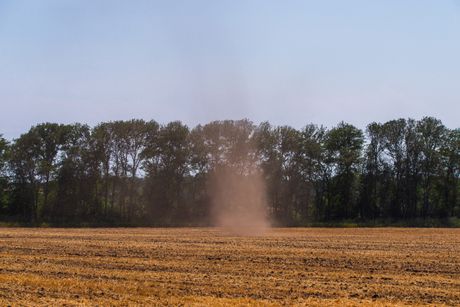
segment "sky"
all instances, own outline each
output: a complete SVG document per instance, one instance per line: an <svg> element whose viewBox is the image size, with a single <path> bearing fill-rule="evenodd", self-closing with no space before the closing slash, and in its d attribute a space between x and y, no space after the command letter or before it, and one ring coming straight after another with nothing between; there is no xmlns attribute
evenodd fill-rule
<svg viewBox="0 0 460 307"><path fill-rule="evenodd" d="M330 128L342 120L363 128L372 121L382 122L402 117L421 118L425 116L438 117L448 128L460 127L460 0L311 1L303 0L166 0L162 1L72 0L0 0L0 134L12 139L27 131L31 126L43 122L73 123L80 122L92 125L105 121L136 118L153 119L161 123L179 120L190 126L215 120L248 118L256 123L268 121L276 125L289 125L299 128L309 123L322 124Z"/></svg>

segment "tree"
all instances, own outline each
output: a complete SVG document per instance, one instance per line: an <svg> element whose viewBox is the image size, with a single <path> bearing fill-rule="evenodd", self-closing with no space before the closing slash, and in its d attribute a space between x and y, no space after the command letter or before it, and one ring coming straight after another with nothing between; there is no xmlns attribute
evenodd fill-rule
<svg viewBox="0 0 460 307"><path fill-rule="evenodd" d="M177 218L182 218L187 215L188 210L184 201L183 196L184 183L187 175L189 174L189 164L190 150L188 134L190 133L188 127L179 122L172 122L167 125L160 128L157 138L157 142L148 144L143 154L145 158L143 166L147 176L146 191L147 202L149 203L149 212L151 217L158 224L173 224L174 213L177 213Z"/></svg>
<svg viewBox="0 0 460 307"><path fill-rule="evenodd" d="M110 132L111 138L113 169L112 167L116 182L120 182L119 189L119 207L121 217L125 216L128 220L132 219L134 214L137 210L136 201L136 182L139 168L142 162L143 154L149 145L148 141L154 141L150 138L158 133L158 125L155 121L146 122L143 120L132 120L130 121L117 121L110 124Z"/></svg>
<svg viewBox="0 0 460 307"><path fill-rule="evenodd" d="M111 178L110 178L112 151L113 153L112 137L110 123L101 123L93 128L91 134L91 147L93 154L93 159L96 163L102 170L103 186L103 210L105 215L108 215L109 207L109 198ZM113 211L113 200L110 204L110 210Z"/></svg>
<svg viewBox="0 0 460 307"><path fill-rule="evenodd" d="M53 218L56 223L67 223L78 222L79 219L86 219L95 218L100 216L100 204L98 196L98 169L91 151L91 130L87 125L76 124L65 126L66 134L65 142L62 146L57 175L57 200L54 205L52 214Z"/></svg>
<svg viewBox="0 0 460 307"><path fill-rule="evenodd" d="M403 119L368 124L365 137L361 130L343 122L330 130L311 124L299 129L288 126L273 126L266 122L256 126L248 120L235 120L216 121L191 129L178 121L159 126L155 121L133 120L101 123L93 128L80 124L65 125L49 123L38 124L10 143L0 136L0 213L2 218L35 224L42 222L63 225L209 225L218 204L226 203L223 213L249 216L252 204L265 203L272 219L281 225L304 225L313 221L338 221L346 219L374 220L379 219L410 220L418 218L446 218L460 215L459 193L460 185L460 129L448 130L438 118L426 117L420 120Z"/></svg>
<svg viewBox="0 0 460 307"><path fill-rule="evenodd" d="M421 176L423 193L423 197L422 215L425 217L432 213L434 200L432 198L432 194L435 182L438 177L440 177L441 171L441 147L446 143L447 131L446 127L442 125L441 121L431 117L426 117L419 121L416 127L420 144L421 160Z"/></svg>
<svg viewBox="0 0 460 307"><path fill-rule="evenodd" d="M130 178L129 187L129 210L128 215L131 220L133 217L134 211L137 210L136 205L140 200L136 188L138 171L143 161L144 156L143 155L149 146L151 144L155 144L155 139L158 134L159 126L157 122L153 121L146 122L142 120L132 120L126 123L128 131L127 136L128 165Z"/></svg>
<svg viewBox="0 0 460 307"><path fill-rule="evenodd" d="M278 129L271 126L268 122L261 123L256 129L254 137L260 161L260 166L263 171L265 180L267 187L267 195L269 206L268 210L273 220L277 220L280 221L286 213L283 213L282 201L283 195L282 187L283 183L282 176L282 155L280 149L281 137Z"/></svg>
<svg viewBox="0 0 460 307"><path fill-rule="evenodd" d="M444 140L445 140L440 149L440 167L441 169L439 186L437 188L441 202L438 214L442 217L449 216L455 216L455 211L457 208L457 216L460 216L460 207L458 194L460 187L460 129L456 129L447 131L447 135Z"/></svg>
<svg viewBox="0 0 460 307"><path fill-rule="evenodd" d="M385 214L397 218L401 217L402 208L405 208L404 199L404 181L406 146L405 137L407 126L405 118L386 122L381 126L383 153L384 157L383 158L384 167L389 169L392 179L390 182L389 190L391 194L391 200L389 208L386 208Z"/></svg>
<svg viewBox="0 0 460 307"><path fill-rule="evenodd" d="M365 219L370 218L374 219L380 215L381 208L382 206L379 193L379 189L383 178L382 156L383 150L383 129L382 125L374 122L368 125L366 130L368 142L365 152L364 163L362 170L361 181L361 186L359 202L359 213L361 218Z"/></svg>
<svg viewBox="0 0 460 307"><path fill-rule="evenodd" d="M8 149L8 143L2 136L0 133L0 215L5 214L8 210L8 195L7 191L8 187L8 180L6 172L6 166L8 159L7 155Z"/></svg>
<svg viewBox="0 0 460 307"><path fill-rule="evenodd" d="M301 188L305 191L305 199L302 203L300 212L304 221L312 216L308 216L308 209L312 202L316 201L315 211L316 218L320 218L324 212L323 209L324 186L321 182L324 174L324 166L323 162L324 156L324 145L326 133L326 129L324 127L311 124L306 126L305 126L301 132L300 153L299 161L301 170L302 178L305 186Z"/></svg>
<svg viewBox="0 0 460 307"><path fill-rule="evenodd" d="M31 200L24 200L29 203L34 222L38 222L38 212L39 206L44 210L49 210L49 204L50 184L56 172L57 163L56 158L64 142L65 136L65 130L63 125L49 123L46 123L31 127L28 133L24 134L13 144L11 154L11 165L15 173L17 186L28 191L24 194L29 196ZM41 207L39 201L39 199L40 194L43 195ZM18 195L19 199L23 197Z"/></svg>
<svg viewBox="0 0 460 307"><path fill-rule="evenodd" d="M56 171L57 164L56 159L61 148L65 141L66 133L67 131L64 125L49 123L45 123L32 127L29 133L36 135L37 140L38 142L34 144L37 145L36 151L38 154L38 173L40 181L43 186L43 208L48 209L48 201L50 190L50 182Z"/></svg>
<svg viewBox="0 0 460 307"><path fill-rule="evenodd" d="M419 189L421 174L421 143L419 134L417 130L417 121L408 118L405 133L405 142L406 148L404 164L405 170L405 180L404 184L405 190L405 198L404 205L402 208L402 214L403 218L412 218L417 216L419 197Z"/></svg>
<svg viewBox="0 0 460 307"><path fill-rule="evenodd" d="M333 165L335 195L329 200L330 212L333 218L350 218L354 217L355 201L354 189L356 181L356 173L359 166L361 153L364 140L362 131L352 125L342 122L336 127L327 132L325 144L329 162Z"/></svg>
<svg viewBox="0 0 460 307"><path fill-rule="evenodd" d="M40 181L39 176L40 142L39 137L30 130L27 134L22 134L19 138L15 140L10 148L9 168L11 169L13 177L13 187L12 204L15 208L15 213L19 213L25 219L32 223L37 223L39 219L38 210Z"/></svg>

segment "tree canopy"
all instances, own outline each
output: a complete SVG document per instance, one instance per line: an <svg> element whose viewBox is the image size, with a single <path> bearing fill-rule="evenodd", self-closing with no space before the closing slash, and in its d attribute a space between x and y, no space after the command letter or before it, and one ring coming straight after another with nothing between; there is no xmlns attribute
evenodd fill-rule
<svg viewBox="0 0 460 307"><path fill-rule="evenodd" d="M273 126L267 122L256 125L248 120L234 120L216 121L190 128L178 121L162 125L154 121L135 120L106 122L93 127L82 124L67 125L52 123L38 124L17 138L9 142L0 135L0 220L31 224L49 223L55 225L152 225L162 226L210 224L210 179L220 168L231 167L244 176L260 170L266 185L267 210L272 220L281 225L303 225L314 222L330 222L347 220L370 221L381 219L398 221L414 219L460 217L459 189L460 185L460 130L446 128L439 119L426 117L420 120L398 119L382 123L370 123L364 131L350 124L342 122L330 129L310 124L301 129L285 126Z"/></svg>

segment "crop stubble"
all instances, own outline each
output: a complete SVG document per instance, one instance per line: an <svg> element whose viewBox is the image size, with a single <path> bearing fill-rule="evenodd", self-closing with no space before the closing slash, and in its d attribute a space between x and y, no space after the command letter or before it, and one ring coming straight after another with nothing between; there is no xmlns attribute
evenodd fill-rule
<svg viewBox="0 0 460 307"><path fill-rule="evenodd" d="M153 229L145 228L123 229L56 229L0 228L0 305L94 304L111 305L115 304L216 305L303 305L415 305L419 304L448 305L460 305L460 229L402 229L397 228L343 229L324 228L296 229L273 229L264 236L233 236L220 229L210 228Z"/></svg>

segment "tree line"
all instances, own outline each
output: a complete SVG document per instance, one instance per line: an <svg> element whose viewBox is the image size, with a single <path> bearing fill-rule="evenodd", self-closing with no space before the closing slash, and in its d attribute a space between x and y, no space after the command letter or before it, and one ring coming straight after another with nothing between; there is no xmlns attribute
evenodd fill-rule
<svg viewBox="0 0 460 307"><path fill-rule="evenodd" d="M49 123L38 124L14 140L8 141L0 136L0 221L38 225L44 223L55 225L96 225L107 226L126 225L177 226L210 224L210 178L220 168L230 166L240 169L243 174L248 164L261 170L266 184L267 214L279 225L306 225L313 222L400 220L460 217L459 189L460 185L460 129L447 129L438 118L426 117L420 120L399 119L381 123L370 123L364 132L353 125L342 122L330 129L310 124L299 130L289 126L274 126L267 122L256 125L248 120L233 120L216 121L190 128L178 121L162 125L154 121L135 120L105 122L93 127L80 123L68 125Z"/></svg>

